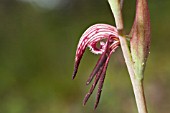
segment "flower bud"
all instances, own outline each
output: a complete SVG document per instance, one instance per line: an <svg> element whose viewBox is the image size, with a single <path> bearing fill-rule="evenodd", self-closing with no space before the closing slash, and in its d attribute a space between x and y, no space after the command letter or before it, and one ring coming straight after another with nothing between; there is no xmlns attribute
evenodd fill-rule
<svg viewBox="0 0 170 113"><path fill-rule="evenodd" d="M135 74L137 78L141 79L143 78L143 74L147 58L149 53L150 43L150 17L148 7L147 0L136 0L136 13L134 23L131 31L132 35L131 42L130 40L131 49L132 59L134 63L134 68Z"/></svg>

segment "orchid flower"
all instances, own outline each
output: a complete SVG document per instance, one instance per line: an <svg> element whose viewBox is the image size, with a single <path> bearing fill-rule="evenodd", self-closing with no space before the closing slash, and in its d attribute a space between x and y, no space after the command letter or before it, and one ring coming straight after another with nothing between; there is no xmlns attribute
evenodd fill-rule
<svg viewBox="0 0 170 113"><path fill-rule="evenodd" d="M119 43L118 33L117 29L113 26L106 24L95 24L88 28L81 37L78 44L76 52L75 61L74 70L72 78L74 79L78 70L78 67L80 63L80 61L86 48L89 47L92 53L97 54L102 54L97 62L97 63L89 77L86 83L86 85L90 84L94 77L95 75L95 79L94 82L91 87L89 92L86 95L83 102L83 105L85 105L95 88L98 82L99 82L98 86L97 99L96 97L95 109L97 108L102 90L103 85L105 77L106 71L108 64L110 58L112 53L114 52L117 47L119 47L120 41ZM96 45L100 44L99 45L99 46Z"/></svg>
<svg viewBox="0 0 170 113"><path fill-rule="evenodd" d="M108 0L108 2L112 11L115 21L116 27L106 24L96 24L88 28L81 37L76 51L74 70L72 78L74 79L77 73L80 62L86 48L89 47L92 53L97 54L101 54L97 63L89 77L86 83L88 86L95 76L94 82L91 87L89 91L86 95L84 99L83 104L85 105L89 98L93 92L97 84L98 84L97 98L96 97L95 110L97 107L99 102L106 73L106 71L111 55L119 46L120 44L126 65L129 73L133 88L137 106L138 110L139 113L148 113L147 110L144 92L143 85L144 71L146 64L147 58L149 53L150 43L150 16L148 6L148 0L136 0L136 10L134 22L131 31L129 35L131 37L129 43L127 41L127 37L125 33L124 35L124 27L122 13L123 0Z"/></svg>

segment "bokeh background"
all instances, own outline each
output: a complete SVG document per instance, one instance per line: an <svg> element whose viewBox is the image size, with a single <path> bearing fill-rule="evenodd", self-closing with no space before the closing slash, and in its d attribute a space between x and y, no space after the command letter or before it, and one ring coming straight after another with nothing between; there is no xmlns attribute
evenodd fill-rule
<svg viewBox="0 0 170 113"><path fill-rule="evenodd" d="M92 54L87 50L81 62L77 77L74 81L71 78L73 70L74 60L76 48L79 39L84 30L91 25L97 23L106 23L114 25L114 19L110 10L107 0L0 0L0 113L104 113L137 113L137 110L131 85L129 77L120 48L113 54L109 65L101 99L98 108L94 111L93 109L95 101L96 91L95 91L85 107L82 106L82 101L91 86L86 86L85 83L99 56ZM149 113L170 113L170 43L170 14L169 0L149 0L149 4L151 17L152 33L152 40L150 53L145 73L145 78L144 83L147 102ZM123 12L126 33L128 33L132 24L134 16L135 0L125 0Z"/></svg>

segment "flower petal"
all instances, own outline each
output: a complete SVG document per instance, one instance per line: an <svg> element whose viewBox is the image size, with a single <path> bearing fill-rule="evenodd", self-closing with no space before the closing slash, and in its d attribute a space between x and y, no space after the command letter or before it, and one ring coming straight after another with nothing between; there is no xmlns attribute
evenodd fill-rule
<svg viewBox="0 0 170 113"><path fill-rule="evenodd" d="M96 75L94 82L91 87L89 91L86 95L83 101L83 104L84 106L93 92L100 78L102 71L103 67L100 67L100 68Z"/></svg>
<svg viewBox="0 0 170 113"><path fill-rule="evenodd" d="M91 87L89 92L86 95L83 102L83 105L85 105L91 95L95 88L99 80L99 84L97 96L95 105L95 109L97 108L99 101L103 85L106 72L106 71L110 57L111 57L112 52L114 52L115 48L117 48L117 46L112 46L112 48L109 47L112 45L112 40L110 39L108 39L106 43L106 47L104 52L99 59L94 69L86 83L88 85L91 81L96 74L96 76L94 82ZM112 50L113 48L114 50Z"/></svg>
<svg viewBox="0 0 170 113"><path fill-rule="evenodd" d="M100 43L100 47L101 46L98 50L96 46L97 42L98 42L104 39L108 39L109 37L113 37L118 39L118 33L116 28L110 25L106 24L96 24L90 27L85 31L81 37L79 42L78 45L76 52L75 60L74 71L72 77L74 79L76 75L80 61L87 46L90 48L91 48L92 52L96 54L102 54L104 52L105 46L103 43Z"/></svg>
<svg viewBox="0 0 170 113"><path fill-rule="evenodd" d="M103 53L100 57L96 65L88 79L86 83L86 85L90 84L91 81L96 74L97 74L101 67L103 67L103 65L105 62L107 58L106 53Z"/></svg>
<svg viewBox="0 0 170 113"><path fill-rule="evenodd" d="M115 52L113 51L108 51L110 52L105 54L107 54L107 59L103 67L102 72L100 76L98 87L97 95L94 109L96 109L98 105L100 98L103 86L106 73L106 68L107 70L108 65L112 52Z"/></svg>

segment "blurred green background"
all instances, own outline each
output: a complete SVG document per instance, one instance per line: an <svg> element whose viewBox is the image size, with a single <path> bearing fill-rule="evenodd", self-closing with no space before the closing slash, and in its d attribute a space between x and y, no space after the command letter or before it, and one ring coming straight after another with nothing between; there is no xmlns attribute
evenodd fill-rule
<svg viewBox="0 0 170 113"><path fill-rule="evenodd" d="M74 82L71 78L73 70L74 60L76 48L79 38L86 28L95 23L106 23L114 25L114 19L110 10L107 0L0 0L0 113L104 113L137 113L135 101L129 77L120 48L113 54L109 65L101 99L98 108L94 111L93 109L95 101L96 91L95 91L85 107L82 106L82 101L91 86L86 86L85 83L99 56L92 54L87 50L81 62L77 76ZM152 38L150 54L147 64L144 83L145 87L145 91L149 113L170 113L170 107L170 46L170 13L169 0L149 0L149 4L151 17L152 33ZM126 31L128 34L133 21L135 4L135 0L125 0L125 3L123 13Z"/></svg>

